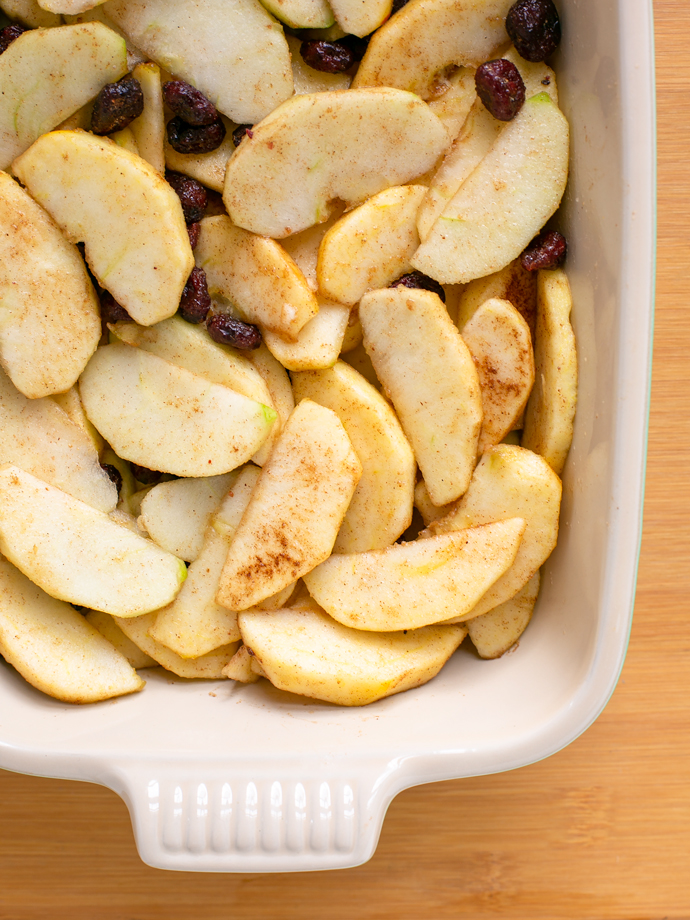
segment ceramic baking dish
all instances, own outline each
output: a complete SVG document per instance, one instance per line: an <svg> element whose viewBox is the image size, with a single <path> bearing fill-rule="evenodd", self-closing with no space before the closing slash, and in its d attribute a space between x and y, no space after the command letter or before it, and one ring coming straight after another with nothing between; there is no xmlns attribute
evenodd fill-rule
<svg viewBox="0 0 690 920"><path fill-rule="evenodd" d="M432 683L361 709L344 709L284 694L266 684L243 686L230 682L188 682L150 671L145 693L81 707L61 704L32 689L11 669L0 663L0 765L8 770L101 783L121 794L130 809L141 859L156 867L185 870L261 872L350 867L371 858L389 801L404 788L421 783L510 770L548 757L571 742L597 718L613 690L623 663L631 621L640 536L651 357L654 257L654 114L652 13L650 0L560 0L564 40L556 62L562 105L572 125L572 171L561 222L571 243L567 267L574 294L573 320L579 347L580 393L574 442L564 475L564 499L559 544L545 568L542 591L534 619L517 650L494 662L482 661L463 647Z"/></svg>

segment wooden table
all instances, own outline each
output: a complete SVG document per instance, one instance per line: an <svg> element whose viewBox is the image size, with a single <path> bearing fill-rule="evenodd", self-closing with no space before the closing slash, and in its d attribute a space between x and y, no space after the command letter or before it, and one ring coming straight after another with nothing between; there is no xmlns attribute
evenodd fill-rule
<svg viewBox="0 0 690 920"><path fill-rule="evenodd" d="M622 679L604 714L576 743L545 762L507 774L426 786L405 792L395 800L386 819L378 851L370 863L358 869L316 874L219 876L168 873L146 867L138 860L126 808L114 793L99 787L0 773L0 920L249 920L341 920L389 920L462 918L513 920L678 920L690 918L690 619L690 251L690 3L686 0L656 0L659 109L659 263L656 338L645 526L634 627Z"/></svg>

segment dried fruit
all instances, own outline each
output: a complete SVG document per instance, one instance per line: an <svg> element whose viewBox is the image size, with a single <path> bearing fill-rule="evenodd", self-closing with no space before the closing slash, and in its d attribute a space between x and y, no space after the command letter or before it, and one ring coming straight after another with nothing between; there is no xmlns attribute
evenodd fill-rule
<svg viewBox="0 0 690 920"><path fill-rule="evenodd" d="M519 54L526 60L537 63L546 60L557 48L561 39L561 28L558 12L552 0L518 0L510 9L506 19L506 29Z"/></svg>
<svg viewBox="0 0 690 920"><path fill-rule="evenodd" d="M187 224L187 229L189 237L191 249L195 249L198 243L200 234L200 223L195 222Z"/></svg>
<svg viewBox="0 0 690 920"><path fill-rule="evenodd" d="M227 314L217 313L207 319L207 329L211 338L216 342L220 344L230 345L238 349L251 350L258 348L261 344L262 338L260 330L257 326L239 320Z"/></svg>
<svg viewBox="0 0 690 920"><path fill-rule="evenodd" d="M4 53L12 42L27 30L27 28L19 24L14 23L0 30L0 54Z"/></svg>
<svg viewBox="0 0 690 920"><path fill-rule="evenodd" d="M245 135L246 135L251 139L253 135L252 131L253 125L243 124L235 128L232 134L233 143L236 148L238 147Z"/></svg>
<svg viewBox="0 0 690 920"><path fill-rule="evenodd" d="M371 36L360 37L352 34L348 34L338 40L338 44L343 45L352 52L354 61L358 62L362 60L367 50ZM408 0L404 0L403 4Z"/></svg>
<svg viewBox="0 0 690 920"><path fill-rule="evenodd" d="M121 473L113 464L101 463L101 468L105 471L109 478L116 486L118 494L119 495L121 490L123 481Z"/></svg>
<svg viewBox="0 0 690 920"><path fill-rule="evenodd" d="M300 53L305 63L313 69L327 73L342 73L348 70L353 64L355 60L352 50L341 42L334 42L322 40L308 40L301 43Z"/></svg>
<svg viewBox="0 0 690 920"><path fill-rule="evenodd" d="M443 303L447 302L444 289L439 282L419 271L414 270L401 276L389 285L390 288L400 287L400 286L413 289L423 289L437 294Z"/></svg>
<svg viewBox="0 0 690 920"><path fill-rule="evenodd" d="M183 290L180 302L179 312L183 319L192 324L202 324L206 318L211 305L211 301L207 284L206 274L202 268L195 267L192 271Z"/></svg>
<svg viewBox="0 0 690 920"><path fill-rule="evenodd" d="M179 173L166 170L165 177L180 199L186 224L192 224L202 220L208 201L206 190L199 182L194 179Z"/></svg>
<svg viewBox="0 0 690 920"><path fill-rule="evenodd" d="M132 473L137 481L143 485L151 485L157 483L161 478L163 474L158 471L152 470L134 463L130 463L130 466Z"/></svg>
<svg viewBox="0 0 690 920"><path fill-rule="evenodd" d="M475 76L475 83L478 96L488 111L497 119L501 121L510 121L517 115L525 100L525 86L519 71L513 63L505 59L497 59L483 63L477 70Z"/></svg>
<svg viewBox="0 0 690 920"><path fill-rule="evenodd" d="M105 135L125 128L136 118L142 114L144 106L144 96L139 82L129 74L116 83L106 84L95 99L91 119L91 129L94 134Z"/></svg>
<svg viewBox="0 0 690 920"><path fill-rule="evenodd" d="M181 117L175 116L167 125L167 138L172 148L179 153L188 154L196 154L207 153L217 149L225 138L226 131L224 123L219 119L211 124L202 126L195 126L187 124Z"/></svg>
<svg viewBox="0 0 690 920"><path fill-rule="evenodd" d="M173 112L188 124L197 126L210 125L219 119L219 113L213 104L197 89L188 83L180 80L164 82L162 89L165 102Z"/></svg>
<svg viewBox="0 0 690 920"><path fill-rule="evenodd" d="M133 320L124 307L117 302L109 291L105 290L99 292L101 308L101 317L104 322L113 324L119 322L132 322Z"/></svg>
<svg viewBox="0 0 690 920"><path fill-rule="evenodd" d="M521 259L522 267L528 271L537 271L543 269L555 269L562 265L567 253L567 242L565 237L557 231L542 231L529 245L522 254Z"/></svg>

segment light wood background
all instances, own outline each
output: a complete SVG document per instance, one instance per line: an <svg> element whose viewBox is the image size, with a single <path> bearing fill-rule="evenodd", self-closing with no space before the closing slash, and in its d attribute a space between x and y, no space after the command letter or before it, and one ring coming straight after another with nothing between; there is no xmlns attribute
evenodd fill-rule
<svg viewBox="0 0 690 920"><path fill-rule="evenodd" d="M126 808L116 795L99 787L0 773L0 920L322 920L390 920L464 918L468 920L690 920L690 247L690 3L686 0L655 0L659 121L659 263L655 356L645 526L634 627L623 677L608 707L594 726L570 747L545 762L507 774L421 787L399 795L389 811L377 853L370 863L357 869L315 874L223 876L169 873L145 867L137 858Z"/></svg>

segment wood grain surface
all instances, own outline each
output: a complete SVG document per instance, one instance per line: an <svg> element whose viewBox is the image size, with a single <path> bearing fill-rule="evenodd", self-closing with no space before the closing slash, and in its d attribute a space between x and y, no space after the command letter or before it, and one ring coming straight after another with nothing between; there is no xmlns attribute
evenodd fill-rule
<svg viewBox="0 0 690 920"><path fill-rule="evenodd" d="M644 536L635 619L628 656L619 686L603 715L585 735L550 760L507 774L426 786L400 794L387 815L378 851L370 863L357 869L314 874L229 876L163 872L145 867L137 858L127 809L115 794L96 786L26 777L0 772L0 920L306 920L350 918L384 920L467 918L474 920L689 920L690 911L690 410L690 4L687 0L656 0L656 18L659 133L659 255L655 359Z"/></svg>

